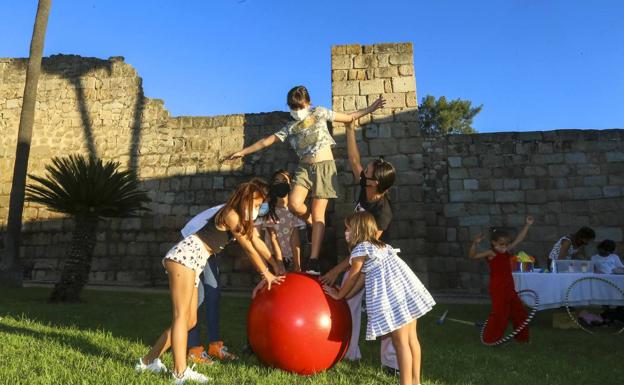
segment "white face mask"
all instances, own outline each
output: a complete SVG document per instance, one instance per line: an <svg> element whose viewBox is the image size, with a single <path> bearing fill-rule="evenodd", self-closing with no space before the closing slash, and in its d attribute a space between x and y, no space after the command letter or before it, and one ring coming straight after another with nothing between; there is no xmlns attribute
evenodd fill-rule
<svg viewBox="0 0 624 385"><path fill-rule="evenodd" d="M299 121L303 120L308 117L309 113L310 115L310 110L308 106L307 108L303 108L298 110L290 110L290 114L294 119Z"/></svg>
<svg viewBox="0 0 624 385"><path fill-rule="evenodd" d="M255 221L257 218L259 214L259 209L255 208L253 211L253 214L251 220ZM248 221L250 220L249 216L249 212L246 210L245 216L245 220Z"/></svg>
<svg viewBox="0 0 624 385"><path fill-rule="evenodd" d="M351 239L351 232L349 231L345 231L344 236L345 234L345 239L347 243L350 243Z"/></svg>

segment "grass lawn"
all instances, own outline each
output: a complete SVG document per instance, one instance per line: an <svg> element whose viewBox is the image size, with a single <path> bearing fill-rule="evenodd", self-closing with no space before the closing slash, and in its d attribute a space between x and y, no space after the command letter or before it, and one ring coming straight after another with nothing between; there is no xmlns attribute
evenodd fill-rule
<svg viewBox="0 0 624 385"><path fill-rule="evenodd" d="M135 374L133 367L138 357L144 354L170 320L170 304L167 294L94 291L85 291L85 303L72 305L53 305L45 303L49 290L38 288L0 290L0 384L107 384L116 385L139 384L171 384L170 377L151 374ZM579 330L558 330L551 327L552 312L539 312L531 325L532 343L525 345L511 343L501 347L491 348L480 345L476 328L449 322L442 326L436 325L435 320L445 309L450 309L449 316L467 320L481 320L487 316L488 305L452 305L438 304L432 313L420 319L418 331L423 351L423 385L488 384L621 384L624 378L621 362L615 355L624 352L624 335L615 336L605 331L591 335ZM361 342L363 361L358 364L342 362L329 371L310 377L301 377L265 367L253 357L243 357L240 361L199 369L214 379L213 384L289 384L398 384L398 379L384 374L379 367L379 342ZM239 352L245 341L245 318L249 299L225 296L222 301L222 336L232 351ZM163 358L166 365L171 367L171 357L169 353Z"/></svg>

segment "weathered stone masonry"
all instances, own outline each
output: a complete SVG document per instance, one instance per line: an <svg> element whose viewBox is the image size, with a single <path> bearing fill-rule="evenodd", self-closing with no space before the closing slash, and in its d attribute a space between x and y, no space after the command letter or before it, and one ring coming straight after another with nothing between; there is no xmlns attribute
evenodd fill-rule
<svg viewBox="0 0 624 385"><path fill-rule="evenodd" d="M388 102L386 107L361 123L358 139L364 162L381 155L396 166L399 178L391 193L395 214L391 240L430 289L479 292L483 289L487 270L485 264L468 260L465 254L470 238L492 225L519 228L527 214L536 216L536 223L521 248L544 261L551 244L561 235L587 224L597 229L599 240L607 236L622 245L624 169L624 130L574 130L425 137L417 125L417 101L412 44L382 44L370 46L352 45L332 47L332 90L333 110L348 111L364 107L382 93ZM224 156L278 129L288 116L282 112L206 117L170 117L161 100L144 98L140 79L134 69L120 58L104 60L74 56L55 56L45 59L39 85L36 118L29 172L40 175L51 157L75 152L92 153L137 169L153 200L150 213L138 218L102 221L91 277L93 283L147 285L165 282L160 259L179 237L179 229L194 214L225 199L235 185L254 176L268 177L274 168L294 168L297 159L284 143L237 163L223 163ZM28 205L23 216L26 222L22 254L27 278L38 281L55 280L70 238L71 222L38 206ZM26 67L25 59L0 59L0 218L3 228L6 222L14 153ZM356 189L345 160L344 127L337 124L332 128L338 144L335 150L340 177L339 198L330 206L325 255L329 258L346 253L342 238L342 218L351 211ZM253 279L247 261L234 246L221 261L224 284L231 287L249 286Z"/></svg>

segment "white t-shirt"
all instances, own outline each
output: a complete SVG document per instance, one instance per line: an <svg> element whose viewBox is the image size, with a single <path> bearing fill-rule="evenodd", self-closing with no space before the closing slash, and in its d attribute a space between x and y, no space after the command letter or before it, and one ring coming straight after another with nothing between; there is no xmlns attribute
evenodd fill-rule
<svg viewBox="0 0 624 385"><path fill-rule="evenodd" d="M591 257L591 261L594 262L596 272L604 274L612 274L613 270L617 268L624 268L624 266L621 261L618 255L614 254L610 254L609 256L603 257L599 255L595 255Z"/></svg>

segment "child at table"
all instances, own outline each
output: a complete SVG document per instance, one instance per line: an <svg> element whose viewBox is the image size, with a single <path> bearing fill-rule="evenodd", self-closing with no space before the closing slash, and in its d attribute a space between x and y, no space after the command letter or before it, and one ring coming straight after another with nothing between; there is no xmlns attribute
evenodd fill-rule
<svg viewBox="0 0 624 385"><path fill-rule="evenodd" d="M491 232L490 249L477 253L477 245L483 241L483 235L479 233L472 243L469 252L469 257L473 259L486 258L490 269L489 293L491 298L492 307L483 336L483 342L488 343L494 343L502 338L511 317L514 328L518 328L527 318L528 314L515 290L513 278L511 272L510 258L512 257L509 251L519 244L526 236L530 227L535 222L531 216L527 216L524 227L513 241L507 231L495 228ZM528 342L530 337L526 327L515 337L518 342Z"/></svg>
<svg viewBox="0 0 624 385"><path fill-rule="evenodd" d="M621 261L619 256L615 252L616 246L614 241L607 239L601 242L597 247L598 253L590 258L593 263L594 261L595 272L601 274L624 274L624 265Z"/></svg>
<svg viewBox="0 0 624 385"><path fill-rule="evenodd" d="M571 259L575 256L582 255L581 249L595 238L595 234L594 230L588 227L581 227L575 234L565 235L558 240L553 247L549 255L548 260L552 272L556 272L556 260L567 259Z"/></svg>

